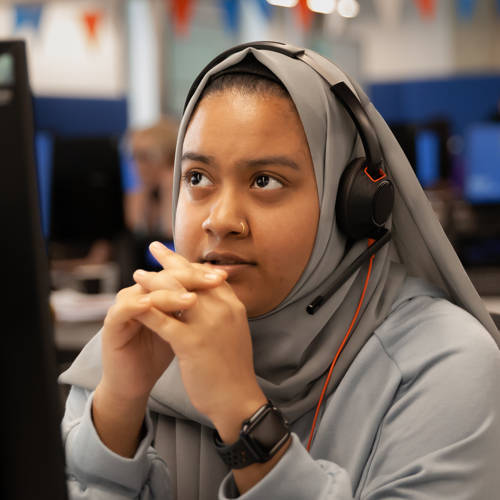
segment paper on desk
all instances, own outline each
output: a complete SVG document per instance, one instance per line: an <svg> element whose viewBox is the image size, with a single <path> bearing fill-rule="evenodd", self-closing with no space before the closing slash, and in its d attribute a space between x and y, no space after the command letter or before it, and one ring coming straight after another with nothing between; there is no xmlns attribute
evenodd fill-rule
<svg viewBox="0 0 500 500"><path fill-rule="evenodd" d="M484 303L487 309L490 313L500 314L500 296L494 296L492 297L482 297Z"/></svg>
<svg viewBox="0 0 500 500"><path fill-rule="evenodd" d="M51 292L50 301L57 321L77 322L84 321L96 321L103 320L109 308L114 302L115 298L115 294L108 293L96 294L85 294L72 289L62 289Z"/></svg>

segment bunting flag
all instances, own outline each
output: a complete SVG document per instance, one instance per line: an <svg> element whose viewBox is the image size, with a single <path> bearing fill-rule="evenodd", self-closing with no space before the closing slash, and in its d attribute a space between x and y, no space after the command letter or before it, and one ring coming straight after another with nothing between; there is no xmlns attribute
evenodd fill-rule
<svg viewBox="0 0 500 500"><path fill-rule="evenodd" d="M18 4L14 6L15 14L14 26L15 32L23 28L27 28L32 30L37 33L38 33L40 27L43 8L43 5L39 4Z"/></svg>
<svg viewBox="0 0 500 500"><path fill-rule="evenodd" d="M379 17L384 25L394 27L398 25L402 16L403 6L404 8L403 0L374 0L374 5Z"/></svg>
<svg viewBox="0 0 500 500"><path fill-rule="evenodd" d="M240 22L240 0L220 0L220 4L223 14L224 24L227 30L233 34L237 34L239 32Z"/></svg>
<svg viewBox="0 0 500 500"><path fill-rule="evenodd" d="M189 23L192 14L193 8L193 4L194 0L167 0L167 3L171 3L170 4L171 11L176 33L180 35L185 35L188 33Z"/></svg>
<svg viewBox="0 0 500 500"><path fill-rule="evenodd" d="M269 21L271 19L273 12L273 6L266 0L256 0L265 19Z"/></svg>
<svg viewBox="0 0 500 500"><path fill-rule="evenodd" d="M92 44L97 43L98 39L98 29L103 17L102 11L98 10L91 10L82 12L82 20L85 30L88 42Z"/></svg>
<svg viewBox="0 0 500 500"><path fill-rule="evenodd" d="M309 8L307 4L307 0L299 0L297 5L295 9L297 13L300 22L304 30L304 31L308 31L311 27L312 21L314 14Z"/></svg>
<svg viewBox="0 0 500 500"><path fill-rule="evenodd" d="M469 20L473 17L475 9L476 4L476 0L456 0L457 4L457 8L459 16L462 19Z"/></svg>
<svg viewBox="0 0 500 500"><path fill-rule="evenodd" d="M415 0L415 3L419 11L422 18L427 19L433 18L435 13L435 0Z"/></svg>

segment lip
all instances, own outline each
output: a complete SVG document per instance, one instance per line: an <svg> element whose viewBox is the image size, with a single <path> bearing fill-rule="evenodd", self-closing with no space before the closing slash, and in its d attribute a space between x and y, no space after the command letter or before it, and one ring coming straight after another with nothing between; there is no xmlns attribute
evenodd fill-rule
<svg viewBox="0 0 500 500"><path fill-rule="evenodd" d="M256 262L252 261L241 256L233 253L227 252L217 252L213 251L205 254L200 260L203 263L208 263L215 266L226 266L251 265L256 265Z"/></svg>
<svg viewBox="0 0 500 500"><path fill-rule="evenodd" d="M216 268L224 270L228 275L228 279L240 272L248 269L257 265L255 262L233 253L227 252L213 252L213 251L205 254L200 260L201 263L207 263Z"/></svg>

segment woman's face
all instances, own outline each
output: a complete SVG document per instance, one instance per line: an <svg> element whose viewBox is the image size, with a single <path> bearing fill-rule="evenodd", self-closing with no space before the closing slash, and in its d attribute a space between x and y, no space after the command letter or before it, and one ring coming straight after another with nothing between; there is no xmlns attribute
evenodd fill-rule
<svg viewBox="0 0 500 500"><path fill-rule="evenodd" d="M249 317L255 317L271 310L283 301L300 277L313 249L319 217L319 206L313 165L304 130L292 102L282 97L255 95L243 95L236 92L210 94L201 101L189 124L183 143L182 176L176 216L175 246L177 251L193 262L209 262L228 271L228 282L245 306Z"/></svg>

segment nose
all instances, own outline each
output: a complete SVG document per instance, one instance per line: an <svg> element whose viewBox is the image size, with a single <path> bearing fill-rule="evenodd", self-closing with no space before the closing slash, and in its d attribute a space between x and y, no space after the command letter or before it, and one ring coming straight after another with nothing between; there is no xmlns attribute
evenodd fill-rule
<svg viewBox="0 0 500 500"><path fill-rule="evenodd" d="M243 214L241 198L231 189L223 189L220 193L213 201L207 218L202 222L202 228L206 233L219 239L231 236L238 238L243 238L249 235L249 227Z"/></svg>

